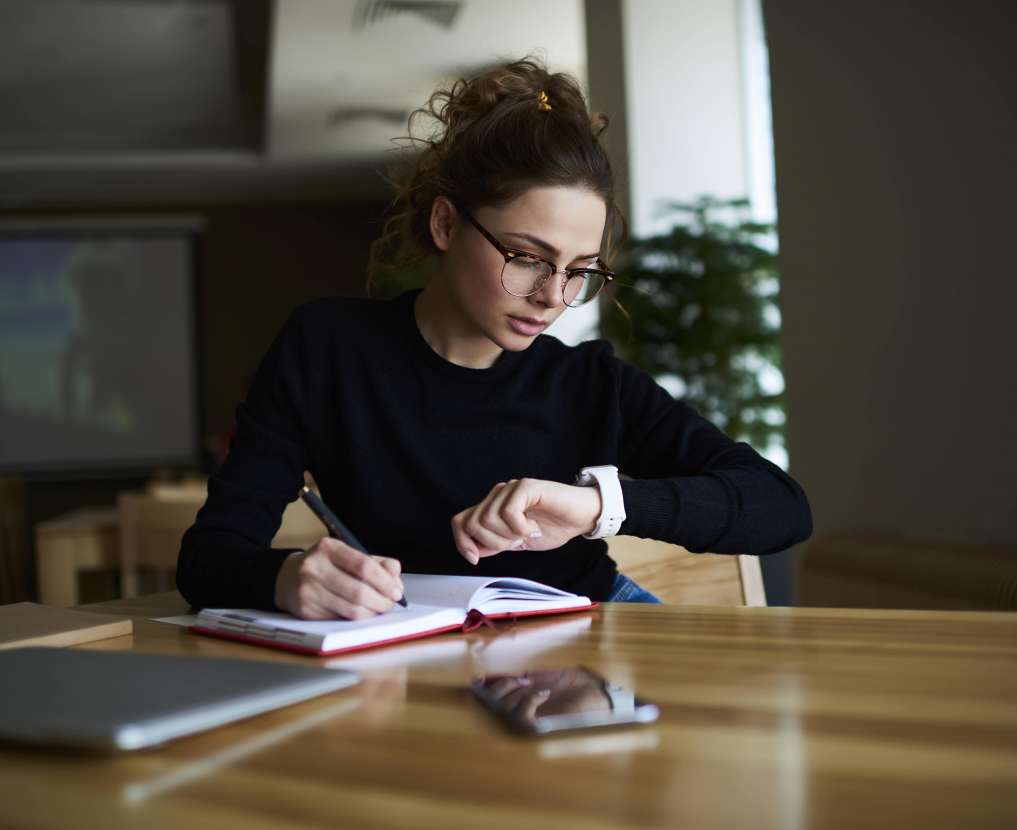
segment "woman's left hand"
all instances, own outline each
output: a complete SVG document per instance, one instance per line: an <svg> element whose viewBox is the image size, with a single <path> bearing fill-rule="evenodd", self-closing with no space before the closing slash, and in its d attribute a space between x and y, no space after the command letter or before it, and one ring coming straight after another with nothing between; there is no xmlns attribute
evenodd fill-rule
<svg viewBox="0 0 1017 830"><path fill-rule="evenodd" d="M491 556L506 550L547 550L556 548L578 535L592 532L602 509L599 488L574 486L545 480L524 478L496 484L483 501L455 515L451 523L455 542L461 555L474 565L483 557Z"/></svg>

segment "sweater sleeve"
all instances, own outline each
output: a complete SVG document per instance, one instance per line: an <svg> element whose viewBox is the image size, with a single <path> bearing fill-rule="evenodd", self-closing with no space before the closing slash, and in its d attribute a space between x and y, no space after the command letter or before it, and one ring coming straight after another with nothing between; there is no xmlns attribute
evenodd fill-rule
<svg viewBox="0 0 1017 830"><path fill-rule="evenodd" d="M619 381L618 385L622 432L619 454L619 470L633 479L621 481L627 518L619 533L680 544L692 552L763 554L778 552L807 539L812 533L811 511L804 491L789 475L745 444L731 439L685 403L676 400L645 373L611 356Z"/></svg>
<svg viewBox="0 0 1017 830"><path fill-rule="evenodd" d="M286 505L297 497L308 461L301 416L307 388L308 353L298 311L292 316L274 342L255 375L245 401L238 406L236 431L225 463L209 480L207 501L197 515L195 523L183 536L176 574L177 588L186 599L195 607L249 607L274 610L274 586L280 566L291 550L273 549L270 542L278 530Z"/></svg>

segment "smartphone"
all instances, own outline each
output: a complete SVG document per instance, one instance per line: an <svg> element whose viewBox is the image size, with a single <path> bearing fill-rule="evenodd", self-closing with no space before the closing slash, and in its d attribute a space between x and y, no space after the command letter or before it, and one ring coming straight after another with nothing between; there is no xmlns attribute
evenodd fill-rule
<svg viewBox="0 0 1017 830"><path fill-rule="evenodd" d="M659 707L635 696L630 690L612 683L585 666L536 670L520 674L479 676L471 681L471 690L481 702L515 732L532 735L541 735L574 730L653 722L659 717Z"/></svg>

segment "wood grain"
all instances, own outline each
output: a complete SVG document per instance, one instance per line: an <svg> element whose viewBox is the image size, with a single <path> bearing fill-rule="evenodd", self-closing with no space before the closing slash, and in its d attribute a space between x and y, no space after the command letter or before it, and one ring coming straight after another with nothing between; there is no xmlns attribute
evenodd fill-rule
<svg viewBox="0 0 1017 830"><path fill-rule="evenodd" d="M139 617L133 635L87 646L356 666L366 678L362 686L132 756L101 758L9 749L0 750L0 824L15 826L310 828L363 827L601 828L1012 827L1017 777L1017 615L1002 613L605 605L593 613L519 622L510 631L449 635L323 661L198 636ZM577 663L588 665L661 705L661 720L653 726L537 740L507 735L470 697L465 686L472 674ZM188 611L175 593L93 606L96 611L156 616Z"/></svg>

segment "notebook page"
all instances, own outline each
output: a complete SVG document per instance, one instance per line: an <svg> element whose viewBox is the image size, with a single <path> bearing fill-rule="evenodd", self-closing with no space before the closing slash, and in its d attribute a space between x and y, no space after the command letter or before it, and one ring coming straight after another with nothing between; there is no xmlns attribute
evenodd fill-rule
<svg viewBox="0 0 1017 830"><path fill-rule="evenodd" d="M591 604L589 599L551 586L520 578L499 578L490 580L484 587L477 591L473 598L473 607L485 613L519 612L542 609L583 607Z"/></svg>
<svg viewBox="0 0 1017 830"><path fill-rule="evenodd" d="M417 603L433 606L455 607L465 613L470 607L470 600L476 592L493 580L488 577L475 577L404 573L401 577L405 590L405 596L411 608Z"/></svg>
<svg viewBox="0 0 1017 830"><path fill-rule="evenodd" d="M593 604L587 597L575 595L565 595L565 596L533 598L525 599L508 597L488 596L480 602L475 602L473 607L485 614L520 613L543 610L547 611L589 607Z"/></svg>
<svg viewBox="0 0 1017 830"><path fill-rule="evenodd" d="M411 606L418 602L426 604L460 608L465 611L474 608L486 612L488 604L493 600L500 599L496 611L530 610L534 608L553 607L571 608L589 605L589 599L531 580L511 577L471 577L421 574L403 574L402 578L406 593L406 597Z"/></svg>

